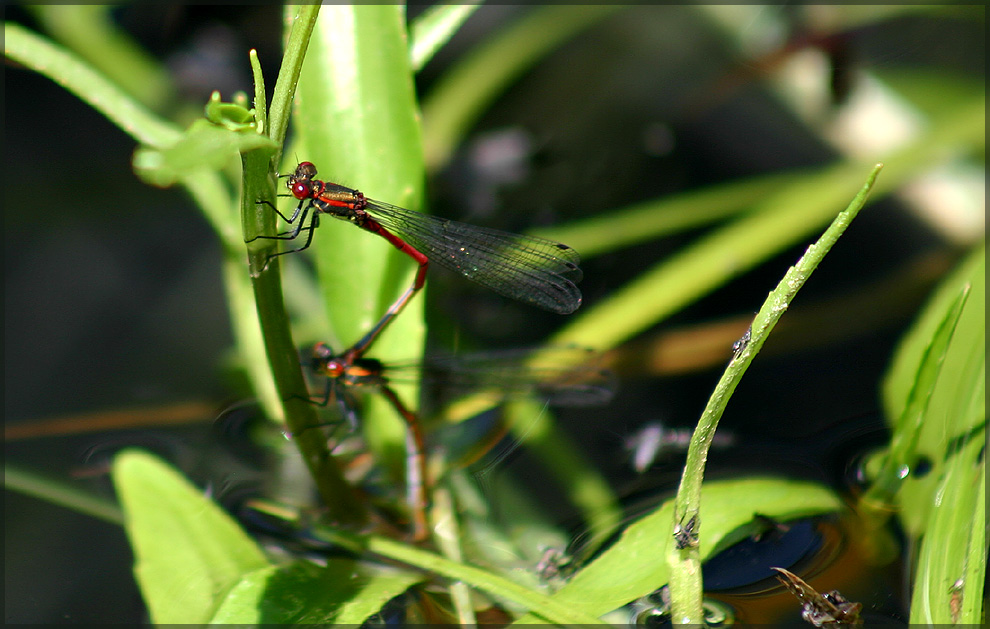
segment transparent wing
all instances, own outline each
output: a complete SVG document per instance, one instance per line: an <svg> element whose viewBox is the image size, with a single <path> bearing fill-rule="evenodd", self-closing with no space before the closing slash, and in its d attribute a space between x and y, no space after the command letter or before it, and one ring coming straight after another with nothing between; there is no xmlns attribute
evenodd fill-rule
<svg viewBox="0 0 990 629"><path fill-rule="evenodd" d="M366 211L387 230L397 235L434 262L482 285L504 296L562 314L568 314L580 307L582 296L576 285L582 277L579 254L568 246L543 238L521 235L452 221L376 201L369 200Z"/></svg>
<svg viewBox="0 0 990 629"><path fill-rule="evenodd" d="M539 396L556 405L565 406L597 405L606 403L613 397L617 382L613 373L602 366L602 354L585 348L562 347L552 348L516 349L456 355L430 355L421 363L395 363L387 366L387 376L390 381L399 382L419 381L427 394L442 399L484 389L494 389L506 397Z"/></svg>

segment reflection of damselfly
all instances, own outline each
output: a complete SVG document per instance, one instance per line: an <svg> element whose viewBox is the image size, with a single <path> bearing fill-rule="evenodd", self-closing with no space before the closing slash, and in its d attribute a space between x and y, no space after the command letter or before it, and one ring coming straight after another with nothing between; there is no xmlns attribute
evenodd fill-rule
<svg viewBox="0 0 990 629"><path fill-rule="evenodd" d="M652 465L663 456L687 450L693 431L689 428L679 428L669 427L659 421L653 421L644 425L624 440L624 447L630 454L633 468L637 473L642 474ZM718 449L726 448L734 445L735 437L731 433L723 432L717 432L713 437L712 447Z"/></svg>
<svg viewBox="0 0 990 629"><path fill-rule="evenodd" d="M268 256L265 269L274 257L304 250L309 247L321 213L350 222L363 229L382 237L416 262L419 269L411 287L393 304L375 327L355 347L363 351L424 285L429 262L435 262L504 296L561 314L570 314L581 305L581 293L575 284L582 278L579 255L566 245L542 238L515 234L444 219L369 199L359 191L337 184L316 179L317 169L311 162L301 162L287 179L287 188L299 202L291 216L285 216L273 205L264 201L286 222L295 225L293 229L274 236L255 236L262 239L293 240L303 231L307 231L306 242L300 247Z"/></svg>
<svg viewBox="0 0 990 629"><path fill-rule="evenodd" d="M601 354L582 348L556 348L536 350L515 350L463 355L433 356L420 363L398 363L386 365L375 359L366 358L351 349L337 355L323 342L313 347L311 368L326 379L324 394L317 402L324 406L334 401L339 404L352 427L356 426L355 393L364 390L376 390L387 399L407 425L407 474L408 499L412 514L415 539L422 540L428 536L426 516L429 480L426 472L425 441L422 423L418 415L404 403L391 385L403 382L419 382L425 390L441 390L445 393L484 389L503 397L538 395L557 405L588 405L608 402L614 391L614 378L597 364Z"/></svg>

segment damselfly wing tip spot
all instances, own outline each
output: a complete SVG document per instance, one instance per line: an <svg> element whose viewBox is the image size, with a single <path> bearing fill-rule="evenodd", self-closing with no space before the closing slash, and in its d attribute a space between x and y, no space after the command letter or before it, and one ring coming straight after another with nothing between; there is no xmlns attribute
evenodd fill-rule
<svg viewBox="0 0 990 629"><path fill-rule="evenodd" d="M562 304L560 308L556 310L559 314L566 315L572 314L574 312L582 305L582 299L579 295L577 298L566 303Z"/></svg>

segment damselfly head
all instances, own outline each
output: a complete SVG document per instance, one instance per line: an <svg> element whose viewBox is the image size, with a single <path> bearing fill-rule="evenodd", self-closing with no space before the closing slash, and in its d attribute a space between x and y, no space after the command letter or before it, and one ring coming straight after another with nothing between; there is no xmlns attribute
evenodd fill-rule
<svg viewBox="0 0 990 629"><path fill-rule="evenodd" d="M312 356L314 360L324 361L335 356L335 355L332 349L329 345L323 342L317 342L312 349Z"/></svg>
<svg viewBox="0 0 990 629"><path fill-rule="evenodd" d="M333 350L325 343L321 342L313 346L310 365L313 371L333 379L342 376L347 370L349 366L347 359L334 353Z"/></svg>
<svg viewBox="0 0 990 629"><path fill-rule="evenodd" d="M310 162L301 162L292 174L288 176L286 186L296 199L303 200L311 197L314 186L312 182L317 172L316 167Z"/></svg>
<svg viewBox="0 0 990 629"><path fill-rule="evenodd" d="M314 164L310 162L305 161L299 163L290 178L297 181L310 180L316 176L317 170Z"/></svg>

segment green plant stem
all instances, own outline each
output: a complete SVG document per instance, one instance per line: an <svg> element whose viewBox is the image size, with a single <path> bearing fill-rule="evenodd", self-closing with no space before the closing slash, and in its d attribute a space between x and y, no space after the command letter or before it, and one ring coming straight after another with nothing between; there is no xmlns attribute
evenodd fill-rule
<svg viewBox="0 0 990 629"><path fill-rule="evenodd" d="M390 539L376 536L363 537L324 527L313 528L314 535L358 553L372 553L419 568L425 571L469 584L496 597L509 600L526 608L546 622L567 626L604 624L598 618L576 610L572 607L558 602L540 593L482 569L449 560L437 554L419 549Z"/></svg>
<svg viewBox="0 0 990 629"><path fill-rule="evenodd" d="M119 525L123 523L123 517L120 507L108 499L91 495L64 481L51 479L14 465L4 464L4 485L6 489L14 490L26 495L42 499L47 502L62 506L77 512L86 514L110 523Z"/></svg>
<svg viewBox="0 0 990 629"><path fill-rule="evenodd" d="M432 503L431 518L436 535L435 540L442 555L451 561L457 563L463 563L464 559L461 543L463 538L460 528L459 517L451 490L445 483L435 487L432 493ZM477 621L471 601L470 588L463 582L458 581L451 584L450 589L451 600L461 626L475 626Z"/></svg>
<svg viewBox="0 0 990 629"><path fill-rule="evenodd" d="M284 142L295 92L310 39L317 22L320 8L319 4L302 4L297 9L297 13L291 18L291 27L287 42L286 49L273 95L269 116L268 135L282 147ZM273 157L273 162L276 167L280 163L281 153Z"/></svg>
<svg viewBox="0 0 990 629"><path fill-rule="evenodd" d="M254 296L267 355L284 414L285 423L293 437L328 509L332 520L345 524L359 524L364 521L365 511L330 455L321 430L310 430L320 423L311 403L289 327L289 321L284 305L277 263L272 263L267 271L253 277ZM271 188L258 189L251 184L260 181L266 182L270 167L269 154L254 151L244 155L242 161L245 185L242 201L242 211L247 221L251 218L259 219L254 228L263 229L253 199L271 196ZM251 252L251 264L261 268L268 256L263 250Z"/></svg>
<svg viewBox="0 0 990 629"><path fill-rule="evenodd" d="M249 261L261 332L285 422L315 482L332 520L343 524L356 525L365 522L366 512L328 451L326 442L320 430L309 430L320 423L311 403L289 327L289 319L284 307L278 261L272 261L262 273L273 246L249 248ZM274 104L269 118L271 125L269 131L280 144L284 136L289 109L301 64L318 10L319 5L301 5L287 43L286 60L283 64L275 90L278 100ZM276 158L263 151L253 151L242 156L244 188L241 199L241 214L245 234L271 234L274 222L270 212L259 209L256 199L276 200L269 176ZM256 88L256 107L264 107L264 88L262 84ZM262 79L255 61L255 79Z"/></svg>
<svg viewBox="0 0 990 629"><path fill-rule="evenodd" d="M719 421L732 394L757 353L798 292L864 205L883 165L879 163L871 173L866 182L845 210L839 214L825 232L788 271L768 298L753 321L750 341L734 357L716 386L693 434L687 454L684 471L675 501L674 527L688 527L691 522L695 523L692 537L704 523L699 521L702 482L708 454ZM703 622L701 565L697 543L672 545L667 557L671 570L670 587L674 624L699 624Z"/></svg>

